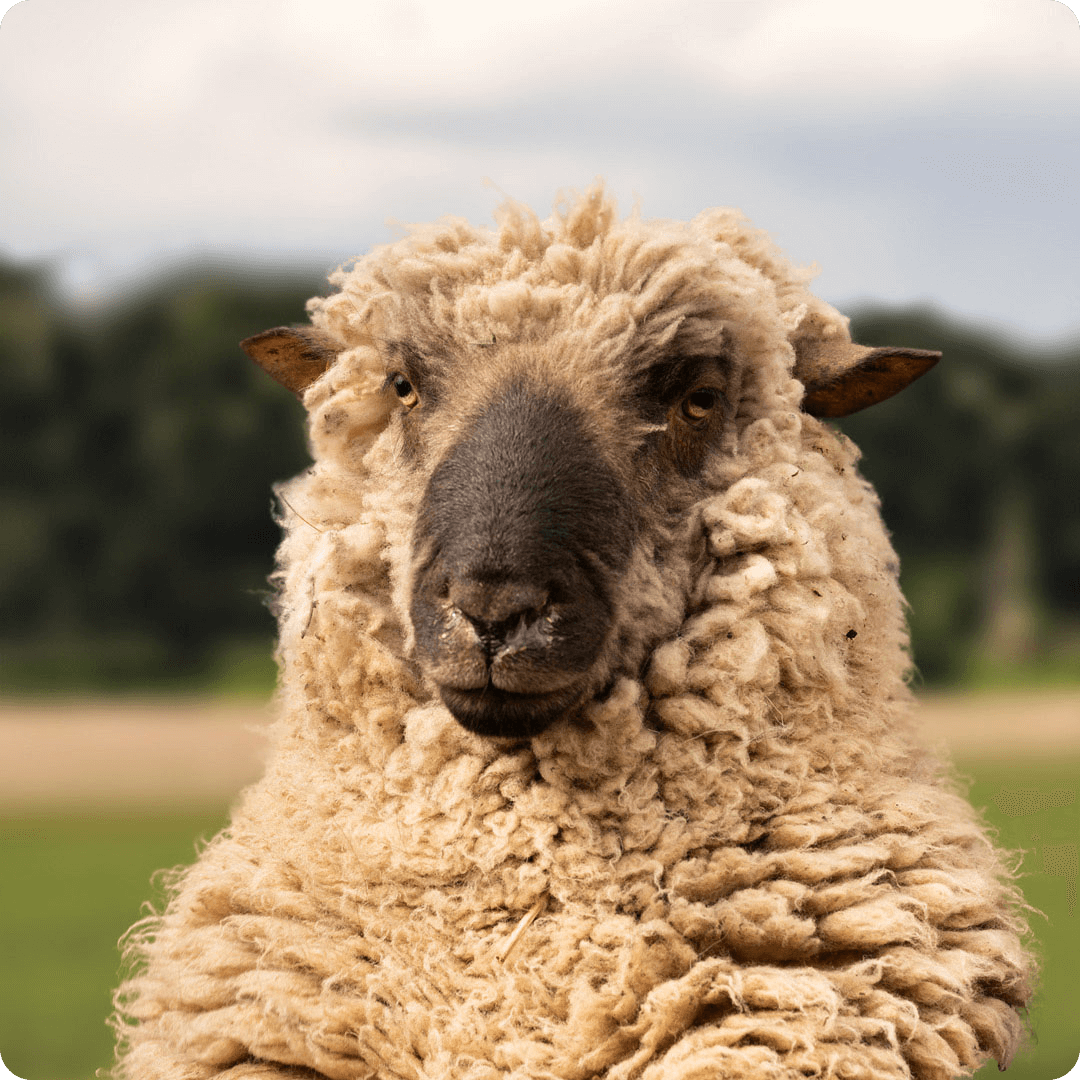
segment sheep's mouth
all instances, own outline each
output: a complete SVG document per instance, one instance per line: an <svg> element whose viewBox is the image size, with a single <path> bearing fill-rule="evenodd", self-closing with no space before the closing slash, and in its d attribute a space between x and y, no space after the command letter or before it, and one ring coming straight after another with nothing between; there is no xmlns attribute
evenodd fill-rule
<svg viewBox="0 0 1080 1080"><path fill-rule="evenodd" d="M486 619L463 611L440 588L440 575L421 578L413 595L411 607L418 661L449 711L466 729L479 735L528 738L541 732L580 701L595 680L598 660L610 629L610 611L604 599L582 581L572 601L549 600L554 588L543 590L544 602L522 609L523 585L478 585L468 596L471 606L494 616ZM506 595L514 601L506 618L497 603Z"/></svg>
<svg viewBox="0 0 1080 1080"><path fill-rule="evenodd" d="M485 736L497 736L522 739L539 734L580 700L584 689L578 685L567 686L545 693L519 693L501 689L490 684L476 689L461 689L443 685L439 686L440 697L455 719L471 732Z"/></svg>

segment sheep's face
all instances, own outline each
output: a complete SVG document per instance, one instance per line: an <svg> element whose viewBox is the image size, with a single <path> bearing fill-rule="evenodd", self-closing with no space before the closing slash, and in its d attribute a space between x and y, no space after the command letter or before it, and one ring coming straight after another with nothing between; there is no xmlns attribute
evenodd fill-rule
<svg viewBox="0 0 1080 1080"><path fill-rule="evenodd" d="M410 607L418 660L452 714L468 729L483 734L522 737L536 734L605 684L620 666L640 663L647 640L674 627L627 625L630 611L642 612L627 596L631 564L661 577L696 487L694 481L725 427L732 364L723 357L668 358L624 370L614 364L575 365L573 356L555 346L501 348L474 346L455 363L442 356L437 363L408 348L394 349L388 363L386 392L399 398L400 465L419 474L423 493L412 539Z"/></svg>
<svg viewBox="0 0 1080 1080"><path fill-rule="evenodd" d="M797 408L797 378L806 390L801 407L816 416L842 416L885 399L928 369L940 354L912 350L863 348L848 341L843 317L809 296L797 275L731 212L707 214L691 229L630 223L622 233L613 223L613 209L595 192L556 228L558 243L527 213L510 213L499 238L452 220L339 276L344 291L315 306L328 330L275 328L242 343L251 357L294 392L341 393L359 407L357 424L380 427L389 409L396 468L409 472L408 490L419 493L407 565L403 568L417 661L453 715L473 732L521 738L536 734L624 673L638 675L652 647L677 631L706 558L704 536L692 508L718 483L734 448L745 397L757 410ZM385 401L372 401L381 356ZM339 372L337 354L359 346ZM494 340L492 326L507 327L506 340ZM320 422L341 421L334 408Z"/></svg>
<svg viewBox="0 0 1080 1080"><path fill-rule="evenodd" d="M538 733L624 672L637 675L651 647L679 629L693 583L706 560L704 537L690 508L706 493L709 465L733 437L744 370L736 349L718 332L715 347L614 355L581 348L574 335L515 345L439 342L423 350L411 342L384 346L386 395L398 444L397 467L411 472L420 497L409 554L409 608L418 662L453 715L470 731L521 739ZM795 349L795 370L805 387L804 409L818 416L843 416L885 399L931 367L940 353L807 340ZM245 350L275 378L299 394L334 363L336 342L322 331L277 328L243 342Z"/></svg>

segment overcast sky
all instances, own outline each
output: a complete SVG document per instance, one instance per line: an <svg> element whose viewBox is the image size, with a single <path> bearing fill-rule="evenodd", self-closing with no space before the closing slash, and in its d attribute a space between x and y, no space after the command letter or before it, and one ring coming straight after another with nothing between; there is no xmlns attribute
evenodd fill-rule
<svg viewBox="0 0 1080 1080"><path fill-rule="evenodd" d="M1070 8L1054 0L550 0L542 4L500 0L22 0L0 24L0 258L51 262L68 292L87 298L111 293L135 277L207 254L239 264L282 265L294 261L322 270L393 236L393 224L453 213L486 222L506 193L547 214L557 193L604 175L626 211L639 199L645 216L688 217L711 205L737 205L799 261L821 265L816 291L834 303L932 301L950 311L1045 340L1080 332L1080 24Z"/></svg>

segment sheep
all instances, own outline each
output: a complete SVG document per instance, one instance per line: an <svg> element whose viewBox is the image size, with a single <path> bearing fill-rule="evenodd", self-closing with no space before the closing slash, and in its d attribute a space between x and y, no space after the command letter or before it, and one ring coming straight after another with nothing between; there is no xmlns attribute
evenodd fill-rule
<svg viewBox="0 0 1080 1080"><path fill-rule="evenodd" d="M735 210L710 210L688 223L622 218L599 183L543 220L510 201L487 229L452 218L419 228L331 275L336 292L309 302L312 326L274 329L243 342L247 353L304 400L314 465L278 490L284 537L277 557L279 709L270 764L193 866L178 873L167 909L135 925L125 943L131 973L116 994L117 1080L284 1078L448 1080L687 1080L772 1077L944 1078L968 1072L992 1055L1004 1068L1019 1045L1035 972L1014 871L915 730L898 565L853 444L824 421L882 401L930 368L940 354L852 344L846 318L808 291L809 280Z"/></svg>

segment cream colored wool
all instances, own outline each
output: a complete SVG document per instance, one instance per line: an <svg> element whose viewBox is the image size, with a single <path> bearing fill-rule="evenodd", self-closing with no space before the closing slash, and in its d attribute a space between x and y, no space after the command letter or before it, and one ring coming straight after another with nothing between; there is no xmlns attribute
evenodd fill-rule
<svg viewBox="0 0 1080 1080"><path fill-rule="evenodd" d="M167 911L133 928L128 947L136 972L117 994L122 1041L115 1076L135 1080L286 1078L445 1080L713 1080L717 1078L945 1078L969 1073L990 1055L1006 1064L1019 1043L1032 973L1018 895L976 816L912 734L906 635L895 559L852 443L802 411L790 344L804 335L848 337L846 320L807 291L807 280L734 211L709 211L689 224L621 220L597 187L542 222L517 204L503 208L494 231L449 218L378 250L331 278L339 292L311 304L312 319L346 349L306 394L314 467L281 489L286 536L279 552L281 688L274 754L265 777L245 793L228 827L178 879ZM410 656L406 549L421 490L401 461L381 342L407 341L434 357L449 343L475 360L478 379L496 351L538 341L582 388L664 350L708 354L725 341L742 363L737 414L701 477L699 497L678 536L685 572L660 575L639 558L628 576L620 622L661 636L644 662L628 629L626 665L608 693L527 743L481 738L463 730L433 695Z"/></svg>

